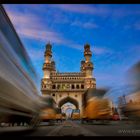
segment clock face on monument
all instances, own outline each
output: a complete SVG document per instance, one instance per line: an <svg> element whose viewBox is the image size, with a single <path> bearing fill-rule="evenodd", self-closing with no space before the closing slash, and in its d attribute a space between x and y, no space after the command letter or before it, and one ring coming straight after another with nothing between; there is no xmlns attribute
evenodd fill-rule
<svg viewBox="0 0 140 140"><path fill-rule="evenodd" d="M71 87L67 84L68 85L62 85L62 88L63 90L68 89Z"/></svg>
<svg viewBox="0 0 140 140"><path fill-rule="evenodd" d="M49 89L49 85L47 83L46 88Z"/></svg>
<svg viewBox="0 0 140 140"><path fill-rule="evenodd" d="M70 85L67 85L66 88L69 89L70 87Z"/></svg>

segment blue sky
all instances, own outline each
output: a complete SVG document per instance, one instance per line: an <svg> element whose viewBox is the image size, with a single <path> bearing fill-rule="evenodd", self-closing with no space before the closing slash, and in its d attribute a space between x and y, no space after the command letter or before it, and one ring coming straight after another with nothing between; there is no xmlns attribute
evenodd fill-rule
<svg viewBox="0 0 140 140"><path fill-rule="evenodd" d="M83 53L84 49L84 44L88 42L91 46L91 49L93 53L92 59L95 68L93 74L97 81L97 87L114 87L126 84L126 73L129 68L138 61L140 60L140 4L82 4L66 4L68 5L60 4L44 4L40 5L34 4L26 4L18 5L14 4L10 5L6 4L4 6L14 26L30 56L36 70L39 76L39 79L41 79L43 75L42 68L44 61L44 56L45 46L48 41L52 42L53 48L53 58L56 63L56 67L59 72L80 72L80 61L84 59ZM38 88L40 88L40 81L38 81Z"/></svg>

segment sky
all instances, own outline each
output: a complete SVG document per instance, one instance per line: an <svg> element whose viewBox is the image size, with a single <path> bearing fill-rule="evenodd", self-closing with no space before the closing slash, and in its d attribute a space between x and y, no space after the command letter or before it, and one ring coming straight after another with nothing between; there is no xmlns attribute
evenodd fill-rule
<svg viewBox="0 0 140 140"><path fill-rule="evenodd" d="M43 76L42 68L44 61L44 57L45 45L50 41L53 47L52 49L53 53L53 59L56 63L56 67L57 71L62 72L80 72L80 64L84 57L84 44L89 43L93 54L91 59L94 64L94 68L93 75L96 79L97 87L116 87L127 84L127 72L134 64L140 60L140 4L11 4L5 4L4 7L14 26L32 61L40 80ZM38 85L38 89L41 87Z"/></svg>

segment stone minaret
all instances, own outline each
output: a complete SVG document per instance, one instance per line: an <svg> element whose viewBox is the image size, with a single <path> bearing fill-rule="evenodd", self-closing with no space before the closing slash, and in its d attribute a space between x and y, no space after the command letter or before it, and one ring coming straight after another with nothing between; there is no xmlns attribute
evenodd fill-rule
<svg viewBox="0 0 140 140"><path fill-rule="evenodd" d="M94 77L92 76L93 68L93 62L92 64L91 59L92 53L90 49L90 45L88 44L87 43L84 47L84 51L85 63L85 68L86 78L90 78Z"/></svg>
<svg viewBox="0 0 140 140"><path fill-rule="evenodd" d="M50 75L52 67L51 68L52 64L51 66L52 61L51 63L52 54L52 50L51 52L52 47L50 43L49 42L46 46L45 55L44 53L45 61L45 62L43 66L44 78L45 78L49 79L50 77Z"/></svg>
<svg viewBox="0 0 140 140"><path fill-rule="evenodd" d="M42 92L43 90L46 91L48 90L48 92L51 88L52 80L51 82L50 74L53 72L55 72L55 62L51 60L52 56L52 46L49 42L46 46L45 55L44 53L45 60L44 61L46 62L44 62L42 70L43 70L44 74L42 81ZM47 94L45 93L43 92L43 94Z"/></svg>
<svg viewBox="0 0 140 140"><path fill-rule="evenodd" d="M89 44L85 44L84 47L84 53L85 61L81 61L81 72L85 73L85 84L86 88L92 88L96 86L95 84L96 82L95 83L95 78L93 78L93 68L94 70L93 63L91 61L92 53L90 49L90 45Z"/></svg>
<svg viewBox="0 0 140 140"><path fill-rule="evenodd" d="M84 68L85 62L83 59L81 62L81 67L80 68L81 72L85 72L85 66Z"/></svg>

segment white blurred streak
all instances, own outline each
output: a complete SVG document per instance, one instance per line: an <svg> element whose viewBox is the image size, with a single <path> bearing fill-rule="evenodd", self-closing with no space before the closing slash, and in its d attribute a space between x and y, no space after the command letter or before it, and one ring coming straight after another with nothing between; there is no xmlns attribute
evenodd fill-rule
<svg viewBox="0 0 140 140"><path fill-rule="evenodd" d="M38 79L38 78L33 67L26 51L16 33L2 6L0 4L0 18L1 16L0 25L0 123L3 122L7 121L10 123L21 122L25 122L29 124L34 122L34 124L37 120L36 116L40 113L40 109L44 106L46 106L46 103L42 104L41 101L40 97L39 92L36 87L36 83Z"/></svg>
<svg viewBox="0 0 140 140"><path fill-rule="evenodd" d="M31 86L31 82L29 81L31 81L29 77L25 72L23 68L18 64L20 64L19 59L15 53L11 48L12 47L8 47L10 46L6 40L2 35L0 31L0 38L2 38L2 40L0 40L2 45L7 47L3 47L1 45L0 58L1 58L0 61L1 70L0 71L0 76L7 80L16 86L16 87L21 89L21 87L28 87L23 89L25 90L32 90L33 92L33 88L27 88ZM31 94L31 92L28 93ZM22 85L23 84L25 85ZM35 93L35 90L34 91Z"/></svg>

